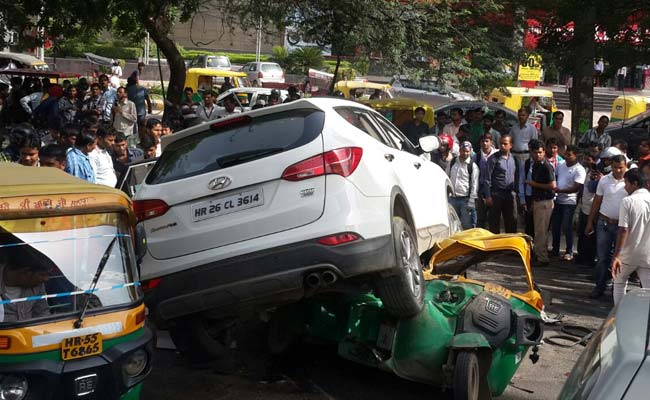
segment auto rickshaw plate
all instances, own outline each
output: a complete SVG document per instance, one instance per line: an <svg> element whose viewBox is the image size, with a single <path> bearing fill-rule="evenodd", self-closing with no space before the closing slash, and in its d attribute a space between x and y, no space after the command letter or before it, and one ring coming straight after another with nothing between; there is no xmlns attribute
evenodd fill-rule
<svg viewBox="0 0 650 400"><path fill-rule="evenodd" d="M69 360L82 358L95 355L102 353L103 338L100 332L90 334L82 335L74 337L66 338L61 341L61 356L62 360Z"/></svg>

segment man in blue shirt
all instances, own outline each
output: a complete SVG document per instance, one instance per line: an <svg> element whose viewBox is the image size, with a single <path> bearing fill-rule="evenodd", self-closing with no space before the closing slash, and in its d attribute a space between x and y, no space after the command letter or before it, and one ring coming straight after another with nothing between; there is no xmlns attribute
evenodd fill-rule
<svg viewBox="0 0 650 400"><path fill-rule="evenodd" d="M500 150L488 158L487 169L482 187L484 191L485 205L490 208L489 215L489 221L490 231L497 234L500 233L500 219L503 217L506 233L517 233L517 193L519 189L519 164L511 152L512 144L512 137L509 135L503 135L500 140Z"/></svg>
<svg viewBox="0 0 650 400"><path fill-rule="evenodd" d="M79 134L76 139L75 146L70 149L67 154L67 164L65 170L68 173L74 176L92 183L96 183L95 173L90 160L88 154L94 150L97 144L97 138L95 134L85 131Z"/></svg>
<svg viewBox="0 0 650 400"><path fill-rule="evenodd" d="M117 98L116 89L110 86L110 81L107 75L103 74L99 78L101 89L101 103L102 112L100 116L101 120L105 122L112 122L112 109L116 102Z"/></svg>
<svg viewBox="0 0 650 400"><path fill-rule="evenodd" d="M128 77L127 82L126 90L128 97L128 99L134 103L136 107L137 119L137 124L136 126L138 130L136 133L143 129L147 113L152 114L152 106L147 89L139 85L134 77Z"/></svg>

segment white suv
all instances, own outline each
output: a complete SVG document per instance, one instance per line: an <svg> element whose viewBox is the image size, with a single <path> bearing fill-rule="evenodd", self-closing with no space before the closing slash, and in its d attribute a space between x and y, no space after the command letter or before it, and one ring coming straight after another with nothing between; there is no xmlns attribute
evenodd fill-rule
<svg viewBox="0 0 650 400"><path fill-rule="evenodd" d="M148 304L157 321L190 320L193 324L182 324L175 334L195 332L196 337L187 341L197 346L204 346L207 330L203 322L266 309L320 292L347 289L376 290L389 312L398 317L412 316L422 310L424 299L424 286L420 256L436 242L458 229L458 219L447 205L447 195L451 189L447 176L438 166L414 154L421 152L401 132L374 110L354 102L339 99L313 98L260 109L187 129L163 139L163 153L136 194L135 207L139 222L138 229L146 233L147 249L141 264L141 275L146 288L154 288ZM437 141L432 135L420 141L423 150L434 150L426 140Z"/></svg>

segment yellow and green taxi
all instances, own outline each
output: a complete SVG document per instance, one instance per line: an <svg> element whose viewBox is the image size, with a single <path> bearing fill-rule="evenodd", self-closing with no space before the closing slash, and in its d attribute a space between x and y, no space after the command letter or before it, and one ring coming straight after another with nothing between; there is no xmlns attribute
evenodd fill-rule
<svg viewBox="0 0 650 400"><path fill-rule="evenodd" d="M434 127L434 109L429 105L410 98L403 98L399 98L372 100L365 100L360 102L376 110L395 125L399 127L413 120L415 109L421 106L425 111L425 116L423 120L430 127Z"/></svg>
<svg viewBox="0 0 650 400"><path fill-rule="evenodd" d="M629 119L646 111L650 110L650 97L633 95L628 95L624 96L620 96L615 99L612 105L611 116L611 122L615 122Z"/></svg>
<svg viewBox="0 0 650 400"><path fill-rule="evenodd" d="M153 350L153 333L145 324L145 308L137 270L135 233L133 229L135 218L130 199L121 191L83 181L54 168L37 168L4 163L0 167L0 398L17 400L30 399L138 399L143 381L151 370Z"/></svg>
<svg viewBox="0 0 650 400"><path fill-rule="evenodd" d="M195 93L203 94L204 91L209 90L213 90L218 91L225 81L225 78L228 77L233 87L237 88L242 87L247 87L251 86L248 81L246 73L227 70L222 70L207 68L191 68L186 71L185 86L192 88Z"/></svg>
<svg viewBox="0 0 650 400"><path fill-rule="evenodd" d="M373 95L378 94L380 99L389 99L395 97L391 89L393 87L389 84L383 84L365 81L349 80L335 82L334 91L340 91L346 99L351 99L351 93L353 94L353 98L365 100L369 100Z"/></svg>

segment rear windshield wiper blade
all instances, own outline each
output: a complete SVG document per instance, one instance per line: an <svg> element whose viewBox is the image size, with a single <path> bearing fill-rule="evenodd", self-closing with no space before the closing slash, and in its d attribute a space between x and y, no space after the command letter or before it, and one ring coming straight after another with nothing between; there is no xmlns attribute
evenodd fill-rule
<svg viewBox="0 0 650 400"><path fill-rule="evenodd" d="M260 149L241 152L222 157L217 159L216 162L220 168L224 168L235 165L243 163L274 154L284 151L284 148L267 148L265 149Z"/></svg>

